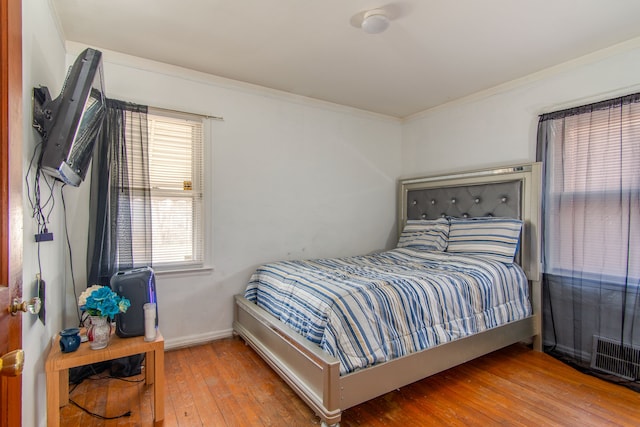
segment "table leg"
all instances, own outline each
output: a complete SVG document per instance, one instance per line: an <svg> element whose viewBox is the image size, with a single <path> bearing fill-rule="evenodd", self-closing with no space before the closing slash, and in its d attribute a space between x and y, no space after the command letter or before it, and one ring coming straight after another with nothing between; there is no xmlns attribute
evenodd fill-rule
<svg viewBox="0 0 640 427"><path fill-rule="evenodd" d="M59 397L59 407L66 406L69 402L69 369L62 369L59 373L59 388L60 392Z"/></svg>
<svg viewBox="0 0 640 427"><path fill-rule="evenodd" d="M145 381L148 386L154 383L155 372L155 368L154 351L150 351L145 353Z"/></svg>
<svg viewBox="0 0 640 427"><path fill-rule="evenodd" d="M47 414L47 427L58 427L60 422L60 414L59 410L60 406L60 383L62 372L56 371L47 371L46 374Z"/></svg>
<svg viewBox="0 0 640 427"><path fill-rule="evenodd" d="M164 363L164 349L162 348L154 351L154 371L155 375L154 396L154 418L156 422L164 420L164 412L165 396L164 392L165 386Z"/></svg>

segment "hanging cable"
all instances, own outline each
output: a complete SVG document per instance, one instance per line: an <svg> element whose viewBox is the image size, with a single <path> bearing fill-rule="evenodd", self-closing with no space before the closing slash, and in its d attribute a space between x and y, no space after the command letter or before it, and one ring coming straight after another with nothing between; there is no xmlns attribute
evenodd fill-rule
<svg viewBox="0 0 640 427"><path fill-rule="evenodd" d="M64 221L65 229L65 234L68 251L70 272L72 287L74 296L77 303L78 297L75 282L75 277L73 263L73 258L68 226L66 204L63 191L67 184L63 184L60 191L63 210ZM78 324L82 327L82 320L79 307L76 303L76 311L78 319Z"/></svg>
<svg viewBox="0 0 640 427"><path fill-rule="evenodd" d="M30 161L25 178L27 192L27 196L31 209L31 215L36 221L37 227L37 231L36 235L48 234L48 229L47 225L55 205L54 189L56 181L42 174L39 166L41 162L43 141L41 141L35 145ZM41 182L44 182L49 192L48 196L43 200L41 193Z"/></svg>

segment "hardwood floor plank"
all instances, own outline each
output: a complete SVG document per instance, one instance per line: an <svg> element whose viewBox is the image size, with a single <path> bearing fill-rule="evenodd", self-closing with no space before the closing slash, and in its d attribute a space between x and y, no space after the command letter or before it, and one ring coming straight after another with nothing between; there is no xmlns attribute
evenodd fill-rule
<svg viewBox="0 0 640 427"><path fill-rule="evenodd" d="M121 378L114 381L109 381L109 392L107 398L108 403L107 407L109 408L111 416L118 416L130 412L130 416L117 419L105 424L118 426L133 425L140 424L141 402L140 403L139 392L143 379L139 374L138 376L127 378ZM121 404L117 405L118 400Z"/></svg>
<svg viewBox="0 0 640 427"><path fill-rule="evenodd" d="M543 360L537 356L550 357L546 355L527 354L527 360L531 363L525 364L523 358L514 357L507 359L503 359L504 352L491 359L492 366L483 368L497 375L506 375L511 386L517 384L530 391L530 402L541 401L547 401L545 407L557 414L562 413L564 419L568 418L573 419L575 423L581 422L585 425L601 425L611 423L619 423L623 425L638 425L637 408L640 395L622 387L607 383L597 378L579 373L572 368L555 360L550 365L549 360ZM539 372L536 368L543 371L544 381L540 381ZM628 400L629 392L636 396L635 400ZM615 414L614 420L610 417L612 413ZM480 366L475 369L484 369ZM628 418L627 414L633 415Z"/></svg>
<svg viewBox="0 0 640 427"><path fill-rule="evenodd" d="M264 425L261 421L261 415L257 409L255 402L247 397L252 395L250 389L253 387L255 382L252 375L245 375L238 363L238 358L237 347L229 340L223 340L222 344L215 347L218 358L217 367L220 377L220 386L227 389L226 400L226 405L221 406L228 426L249 426Z"/></svg>
<svg viewBox="0 0 640 427"><path fill-rule="evenodd" d="M228 425L248 426L260 424L260 415L255 403L249 404L246 399L250 392L251 383L247 384L246 379L253 380L242 375L237 364L237 358L233 351L229 348L228 343L217 348L218 360L217 370L221 378L220 385L228 389L227 398L227 405L221 409L226 416Z"/></svg>
<svg viewBox="0 0 640 427"><path fill-rule="evenodd" d="M80 418L83 412L77 410L73 404L69 404L64 407L60 409L60 415L61 419L69 423L68 425L80 425ZM70 394L70 398L75 400L81 405L85 406L86 394L82 392L81 394L75 393L76 385L69 385ZM81 383L78 387L83 385Z"/></svg>
<svg viewBox="0 0 640 427"><path fill-rule="evenodd" d="M142 373L140 377L142 381L138 388L138 398L140 402L140 411L139 415L140 423L139 425L144 425L144 421L153 419L153 386L146 385L145 378L145 365L142 368ZM167 413L168 416L168 410Z"/></svg>
<svg viewBox="0 0 640 427"><path fill-rule="evenodd" d="M165 357L165 372L168 366L170 366L172 379L171 387L167 386L171 391L171 397L174 402L174 407L179 409L176 414L178 426L185 426L202 425L202 421L197 407L194 402L194 396L192 386L192 380L189 368L190 358L187 350L182 352L175 352L169 360Z"/></svg>
<svg viewBox="0 0 640 427"><path fill-rule="evenodd" d="M443 420L449 424L461 422L464 425L493 425L497 424L497 420L488 412L486 406L488 402L483 396L480 400L474 393L468 393L468 390L464 388L464 380L454 371L447 374L434 377L430 382L432 385L440 382L442 386L439 391L439 397L443 405L452 401L464 403L453 408L449 408L450 412L446 415L450 418Z"/></svg>
<svg viewBox="0 0 640 427"><path fill-rule="evenodd" d="M535 407L531 402L526 390L522 390L518 393L505 394L504 392L509 386L506 380L487 371L464 365L455 369L463 375L471 375L474 381L466 387L465 392L482 396L482 401L495 415L497 422L503 422L505 413L509 414L510 422L520 425L529 425L533 422L539 424L543 424L555 415L549 412L544 408Z"/></svg>
<svg viewBox="0 0 640 427"><path fill-rule="evenodd" d="M243 371L252 373L250 377L253 385L251 390L255 398L260 402L263 414L268 413L271 423L267 423L263 416L262 422L266 425L292 425L307 417L310 422L318 418L312 414L302 400L300 400L290 387L282 387L282 380L278 377L273 375L271 368L253 351L247 348L248 351L243 351L238 359L242 363Z"/></svg>
<svg viewBox="0 0 640 427"><path fill-rule="evenodd" d="M200 409L200 415L203 425L224 425L225 421L221 411L217 403L213 398L209 388L211 385L215 387L217 383L216 373L210 369L212 363L211 361L215 355L210 346L198 346L186 350L192 363L190 364L191 386L194 390L194 404Z"/></svg>
<svg viewBox="0 0 640 427"><path fill-rule="evenodd" d="M343 414L341 427L364 426L370 427L395 426L478 426L497 425L520 426L598 426L603 425L640 426L640 394L624 388L581 373L543 353L534 352L521 345L515 345L435 375L347 410ZM160 425L164 427L185 426L318 426L320 420L293 392L258 355L239 338L229 338L199 346L165 352L166 389L165 420ZM61 409L61 426L81 426L152 425L152 388L143 385L112 384L114 380L85 380L71 395L93 410L111 414L131 408L134 412L130 418L105 422L86 415L71 404Z"/></svg>
<svg viewBox="0 0 640 427"><path fill-rule="evenodd" d="M177 367L181 374L181 381L182 389L179 391L188 402L184 411L189 413L189 417L180 420L180 425L188 426L197 425L205 422L208 405L198 405L198 389L193 385L197 382L195 378L200 374L194 369L194 361L188 348L187 351L182 353L179 364Z"/></svg>

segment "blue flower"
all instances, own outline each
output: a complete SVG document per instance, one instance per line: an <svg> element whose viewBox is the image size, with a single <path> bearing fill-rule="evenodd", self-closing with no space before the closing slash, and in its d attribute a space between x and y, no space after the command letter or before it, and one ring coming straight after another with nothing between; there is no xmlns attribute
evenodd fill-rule
<svg viewBox="0 0 640 427"><path fill-rule="evenodd" d="M124 298L121 298L118 304L119 310L121 312L125 313L130 306L130 301L127 299L123 297Z"/></svg>
<svg viewBox="0 0 640 427"><path fill-rule="evenodd" d="M88 289L80 296L79 301L85 301L85 305L81 307L93 316L107 316L112 319L116 314L126 312L130 304L129 300L119 295L106 286L92 286L91 289ZM88 296L84 294L88 292Z"/></svg>

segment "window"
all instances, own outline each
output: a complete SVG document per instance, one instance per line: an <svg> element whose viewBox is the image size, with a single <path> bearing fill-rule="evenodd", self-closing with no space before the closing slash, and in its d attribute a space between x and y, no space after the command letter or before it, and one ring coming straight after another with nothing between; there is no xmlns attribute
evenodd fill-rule
<svg viewBox="0 0 640 427"><path fill-rule="evenodd" d="M168 113L163 110L150 109L147 116L148 124L148 151L149 183L151 199L152 243L152 264L154 268L167 269L178 267L198 267L203 265L203 134L203 120L198 116L176 113ZM142 223L137 233L134 225L133 235L142 239L144 235ZM140 251L144 246L140 240Z"/></svg>
<svg viewBox="0 0 640 427"><path fill-rule="evenodd" d="M549 273L604 280L613 283L623 283L630 278L637 280L640 276L640 102L618 101L579 108L560 115L544 118L544 134L546 138L546 154L545 247L545 270Z"/></svg>

